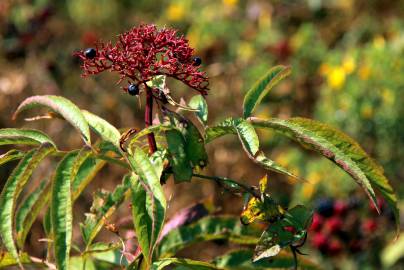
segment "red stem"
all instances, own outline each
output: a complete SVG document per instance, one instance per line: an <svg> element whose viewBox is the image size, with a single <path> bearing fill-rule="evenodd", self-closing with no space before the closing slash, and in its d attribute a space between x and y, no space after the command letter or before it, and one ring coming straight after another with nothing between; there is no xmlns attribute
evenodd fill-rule
<svg viewBox="0 0 404 270"><path fill-rule="evenodd" d="M153 113L152 115L153 103L153 96L151 88L147 87L146 88L146 98L145 117L145 126L148 127L152 125L152 121ZM157 147L155 138L154 133L150 133L147 135L148 137L149 151L152 155L157 149Z"/></svg>

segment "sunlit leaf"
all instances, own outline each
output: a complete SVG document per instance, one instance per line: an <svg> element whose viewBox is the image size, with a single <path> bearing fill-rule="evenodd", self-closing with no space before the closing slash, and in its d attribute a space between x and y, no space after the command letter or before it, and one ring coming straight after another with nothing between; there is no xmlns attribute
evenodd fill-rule
<svg viewBox="0 0 404 270"><path fill-rule="evenodd" d="M19 261L19 263L14 257L14 256L7 252L4 252L4 253L0 251L0 269L9 269L8 267L18 266L20 264L18 263L25 264L33 264L28 254L26 253L24 253L20 254ZM38 263L37 267L45 267L45 265L44 264L40 264Z"/></svg>
<svg viewBox="0 0 404 270"><path fill-rule="evenodd" d="M176 129L176 127L172 125L166 123L164 124L153 125L143 129L138 132L131 138L129 143L128 146L129 149L133 149L133 148L140 138L148 134L153 133L157 133L166 131L174 129Z"/></svg>
<svg viewBox="0 0 404 270"><path fill-rule="evenodd" d="M32 129L21 129L9 128L0 129L0 145L15 144L35 145L39 145L45 143L49 143L56 147L53 141L44 133L40 131Z"/></svg>
<svg viewBox="0 0 404 270"><path fill-rule="evenodd" d="M208 115L208 107L204 96L200 95L194 95L189 102L189 106L194 109L198 110L198 111L194 113L196 114L200 122L204 125L208 124L207 123Z"/></svg>
<svg viewBox="0 0 404 270"><path fill-rule="evenodd" d="M50 198L51 184L48 180L43 180L37 188L32 192L28 196L21 204L16 214L16 225L15 223L17 244L20 249L22 249L24 245L25 240L32 225L36 219L39 213L45 205L47 205Z"/></svg>
<svg viewBox="0 0 404 270"><path fill-rule="evenodd" d="M15 118L23 111L39 107L45 107L55 112L60 115L64 118L78 130L81 134L85 142L89 145L91 144L90 135L90 131L89 126L84 116L78 107L73 103L69 100L65 98L60 96L47 95L37 96L33 96L26 99L20 104L13 116Z"/></svg>
<svg viewBox="0 0 404 270"><path fill-rule="evenodd" d="M251 89L249 89L245 96L243 104L243 117L246 118L250 117L256 107L262 100L267 93L281 80L287 76L291 73L290 67L280 66L276 66L271 68L268 72L255 83Z"/></svg>
<svg viewBox="0 0 404 270"><path fill-rule="evenodd" d="M393 189L390 185L387 178L383 175L383 169L373 160L365 152L354 140L344 133L333 127L313 120L302 118L293 118L286 120L273 118L266 120L255 118L249 119L255 127L262 128L270 128L289 136L307 148L318 152L332 161L349 174L365 191L377 209L378 208L373 188L377 189L386 200L393 210L398 226L399 214L397 206L397 198Z"/></svg>
<svg viewBox="0 0 404 270"><path fill-rule="evenodd" d="M14 149L11 150L1 155L0 156L0 166L11 161L21 159L25 154L24 152Z"/></svg>
<svg viewBox="0 0 404 270"><path fill-rule="evenodd" d="M39 148L28 152L13 171L7 180L2 190L0 197L0 235L4 245L13 257L18 261L18 255L13 236L13 227L14 213L17 199L35 169L46 156L55 151L55 149L50 143L45 143Z"/></svg>
<svg viewBox="0 0 404 270"><path fill-rule="evenodd" d="M102 118L96 115L85 110L82 110L82 112L89 125L91 129L99 135L103 140L111 142L114 145L119 148L119 142L121 135L119 131L112 125L108 122Z"/></svg>
<svg viewBox="0 0 404 270"><path fill-rule="evenodd" d="M190 260L192 259L174 258L165 258L167 259L162 259L157 261L152 264L150 270L161 270L170 265L180 266L184 267L181 269L198 270L215 270L220 269L215 266L215 265L208 263L200 261Z"/></svg>
<svg viewBox="0 0 404 270"><path fill-rule="evenodd" d="M247 225L253 222L258 221L272 222L278 219L284 215L285 211L282 206L277 203L267 194L262 194L261 198L252 197L249 201L247 205L240 215L240 219L243 224Z"/></svg>
<svg viewBox="0 0 404 270"><path fill-rule="evenodd" d="M232 242L240 244L256 244L257 242L260 231L254 226L245 226L241 224L238 218L229 216L219 216L215 217L206 217L201 219L194 223L174 229L165 235L161 240L158 246L158 252L159 257L169 257L175 255L180 250L190 245L204 241L216 240L221 239L226 239Z"/></svg>

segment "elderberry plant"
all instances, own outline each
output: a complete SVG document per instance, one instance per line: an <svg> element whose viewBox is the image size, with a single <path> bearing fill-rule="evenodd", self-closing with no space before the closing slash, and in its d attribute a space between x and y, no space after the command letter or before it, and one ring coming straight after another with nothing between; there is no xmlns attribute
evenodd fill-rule
<svg viewBox="0 0 404 270"><path fill-rule="evenodd" d="M16 265L22 268L27 264L55 269L105 269L117 267L129 269L162 269L169 265L175 269L265 269L285 267L321 268L304 257L296 258L305 242L313 214L311 210L302 205L287 207L277 202L269 192L266 174L260 181L257 188L226 177L205 175L200 172L210 162L204 145L213 144L220 136L233 135L238 137L241 148L252 161L264 169L300 179L261 152L256 129L270 129L289 137L303 146L324 156L348 173L367 194L377 210L376 191L381 195L392 209L398 223L397 199L381 167L367 155L355 141L339 130L317 121L303 118L280 119L276 118L262 119L253 116L254 111L266 94L281 80L290 74L290 67L278 66L271 69L247 91L244 99L242 116L230 118L216 124L208 124L208 108L205 98L209 90L208 76L202 69L202 59L196 56L185 38L172 29L159 29L153 25L141 25L119 36L116 43L98 43L96 47L74 53L83 61L83 76L93 75L108 70L119 74L119 83L124 83L123 89L129 94L145 100L144 129L129 129L122 133L115 127L100 117L80 108L64 97L47 95L29 97L18 107L13 117L17 117L24 111L43 106L52 112L49 116L63 118L81 134L84 144L80 150L61 151L49 136L38 130L10 128L0 129L0 145L13 145L32 146L32 149L20 148L10 150L0 156L0 166L14 160L20 160L7 180L0 195L0 234L5 250L0 257L0 267ZM200 203L181 211L166 222L167 201L162 188L171 176L176 183L190 182L192 178L213 181L227 191L245 197L245 206L239 217L211 215L205 204ZM113 163L127 170L120 185L110 192L99 192L95 194L92 208L81 225L82 243L72 243L73 205L82 192L106 163ZM97 241L97 235L104 228L117 233L117 227L107 221L125 200L131 202L132 218L136 239L130 239L137 248L130 254L125 248L125 239L119 242L105 243ZM240 248L207 262L175 257L178 251L196 242L223 239L239 244ZM32 225L41 211L45 211L43 222L48 248L46 258L32 257L24 251L24 244ZM50 180L45 180L23 200L19 198L35 170L43 160L51 158L59 160ZM166 78L176 79L198 92L187 104L175 102L166 83ZM182 111L193 112L200 124L193 123ZM152 118L155 108L159 116L159 123L153 123ZM98 140L93 143L89 129L98 135ZM266 224L264 228L256 223Z"/></svg>

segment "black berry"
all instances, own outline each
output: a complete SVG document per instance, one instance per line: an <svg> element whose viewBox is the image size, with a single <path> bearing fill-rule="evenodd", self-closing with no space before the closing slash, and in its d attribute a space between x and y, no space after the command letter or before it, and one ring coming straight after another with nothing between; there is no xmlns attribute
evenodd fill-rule
<svg viewBox="0 0 404 270"><path fill-rule="evenodd" d="M128 88L128 92L130 95L135 96L139 94L139 90L138 86L134 84L130 84Z"/></svg>
<svg viewBox="0 0 404 270"><path fill-rule="evenodd" d="M319 214L325 217L329 217L333 215L334 211L334 201L330 198L321 198L323 199L319 199L316 203L316 210L318 213Z"/></svg>
<svg viewBox="0 0 404 270"><path fill-rule="evenodd" d="M194 57L192 61L193 61L193 65L196 66L198 66L202 64L202 59L199 57Z"/></svg>
<svg viewBox="0 0 404 270"><path fill-rule="evenodd" d="M96 50L93 48L89 48L85 50L84 54L87 59L92 59L96 57Z"/></svg>

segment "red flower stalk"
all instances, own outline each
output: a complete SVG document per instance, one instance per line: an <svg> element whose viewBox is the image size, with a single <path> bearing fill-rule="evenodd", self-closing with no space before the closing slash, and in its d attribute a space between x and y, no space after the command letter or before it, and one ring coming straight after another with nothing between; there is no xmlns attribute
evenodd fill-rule
<svg viewBox="0 0 404 270"><path fill-rule="evenodd" d="M198 91L206 96L208 88L208 78L205 72L200 71L198 66L195 62L193 56L194 49L190 47L187 39L178 35L176 30L163 28L159 30L155 25L149 25L143 24L125 33L119 35L116 44L99 42L95 49L96 53L95 57L86 57L85 51L79 51L74 54L83 60L83 76L87 76L100 73L106 70L114 71L120 73L120 78L119 83L126 78L130 79L134 84L139 85L144 84L157 75L165 75L181 81L190 87Z"/></svg>

